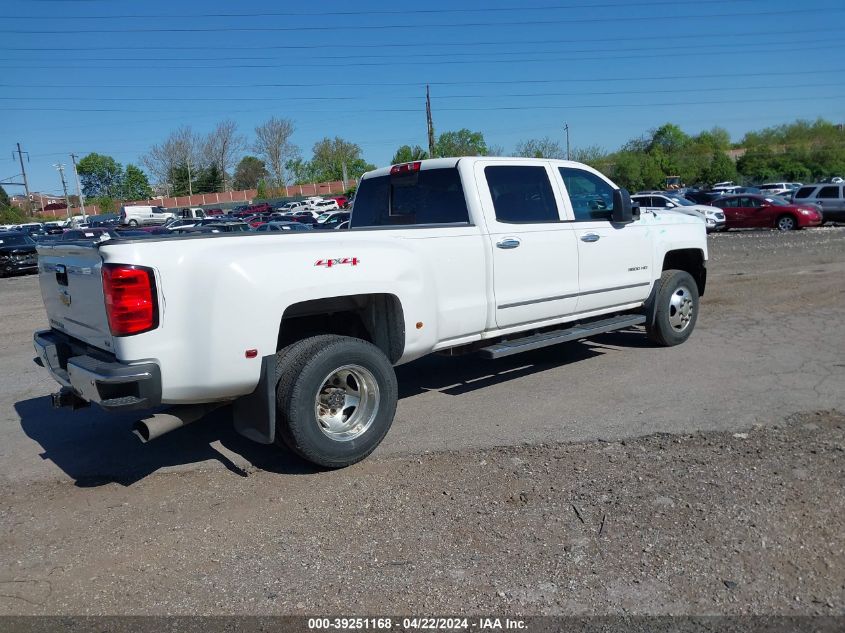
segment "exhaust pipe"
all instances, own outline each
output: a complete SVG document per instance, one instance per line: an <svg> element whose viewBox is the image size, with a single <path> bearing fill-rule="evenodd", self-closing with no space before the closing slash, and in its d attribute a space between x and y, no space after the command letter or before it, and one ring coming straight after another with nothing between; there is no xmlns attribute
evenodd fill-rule
<svg viewBox="0 0 845 633"><path fill-rule="evenodd" d="M153 414L136 422L133 426L132 431L144 444L174 430L188 425L200 419L212 411L228 403L221 403L210 403L194 405L186 405L176 406L162 412Z"/></svg>

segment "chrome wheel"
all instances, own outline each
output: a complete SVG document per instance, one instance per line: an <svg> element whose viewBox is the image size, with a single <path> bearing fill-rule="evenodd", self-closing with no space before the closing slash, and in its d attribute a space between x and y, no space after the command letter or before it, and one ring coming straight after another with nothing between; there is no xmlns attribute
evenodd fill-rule
<svg viewBox="0 0 845 633"><path fill-rule="evenodd" d="M379 408L380 394L377 381L370 371L358 365L346 365L335 370L324 379L315 399L315 413L318 426L322 433L333 440L341 442L352 440L362 435L369 429L376 417Z"/></svg>
<svg viewBox="0 0 845 633"><path fill-rule="evenodd" d="M789 231L795 229L795 221L792 217L788 216L784 216L779 219L777 224L777 228L782 231Z"/></svg>
<svg viewBox="0 0 845 633"><path fill-rule="evenodd" d="M681 332L685 330L689 325L693 316L694 304L690 290L685 286L682 285L677 288L675 292L671 295L669 308L668 319L671 326L676 331Z"/></svg>

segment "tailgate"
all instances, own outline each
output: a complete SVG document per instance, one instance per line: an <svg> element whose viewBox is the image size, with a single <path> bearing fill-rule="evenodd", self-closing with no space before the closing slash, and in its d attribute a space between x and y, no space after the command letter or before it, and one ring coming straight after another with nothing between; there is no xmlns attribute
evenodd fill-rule
<svg viewBox="0 0 845 633"><path fill-rule="evenodd" d="M112 351L113 347L105 306L101 270L103 261L96 245L76 243L72 244L38 244L39 264L39 279L42 296L51 327L100 349Z"/></svg>

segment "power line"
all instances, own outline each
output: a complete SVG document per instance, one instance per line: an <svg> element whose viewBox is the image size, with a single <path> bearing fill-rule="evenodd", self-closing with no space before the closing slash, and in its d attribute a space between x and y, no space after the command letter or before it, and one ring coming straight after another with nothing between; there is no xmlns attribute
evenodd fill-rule
<svg viewBox="0 0 845 633"><path fill-rule="evenodd" d="M654 0L645 2L631 2L596 4L592 3L537 6L486 7L482 9L457 8L424 9L406 8L395 10L360 10L336 11L224 13L160 14L145 14L69 16L63 16L61 20L159 19L235 18L276 17L318 17L341 16L377 15L442 14L540 11L551 11L572 9L621 8L656 6L670 6L677 7L679 3L675 0L658 1ZM735 4L739 2L754 2L760 0L699 0L687 4L691 6L698 6L704 4ZM7 16L12 19L43 20L43 16L29 15L25 16Z"/></svg>
<svg viewBox="0 0 845 633"><path fill-rule="evenodd" d="M690 74L677 75L639 76L630 75L611 77L598 77L543 79L475 80L469 79L436 81L390 82L356 82L349 87L420 87L426 85L489 85L518 84L541 84L611 82L621 81L628 82L690 80ZM130 88L189 89L204 88L208 89L277 88L295 88L324 87L325 83L260 83L238 84L144 84L140 83L118 84L109 82L104 84L66 84L50 83L53 88L81 88L85 89L100 88ZM825 75L845 72L844 68L821 70L782 71L743 73L730 73L729 78L769 77L774 76L778 77L802 75ZM697 74L694 79L725 79L725 73L717 74ZM27 88L32 84L11 84L1 83L0 87L15 88Z"/></svg>
<svg viewBox="0 0 845 633"><path fill-rule="evenodd" d="M442 41L430 42L365 43L355 42L344 42L343 49L366 48L391 48L412 47L418 49L427 49L435 47L498 46L525 44L535 45L543 44L582 43L582 39L553 39L475 41L446 42ZM255 50L330 49L334 50L339 47L336 43L311 43L307 44L270 44L259 46L240 46L233 48L214 46L191 45L192 50L234 51ZM772 31L724 32L695 35L688 34L675 36L660 34L660 41L680 40L685 42L702 39L709 42L717 39L740 38L770 35L784 35L782 30ZM74 51L100 51L115 50L124 52L133 50L144 51L152 50L149 46L138 47L124 46L74 46ZM0 46L0 50L38 52L55 54L55 50L45 50L43 46L37 47ZM185 50L184 45L177 46L155 45L155 51ZM591 38L590 42L618 42L618 38ZM814 33L838 32L842 29L830 28L828 29L814 29ZM418 57L428 55L417 51L413 56Z"/></svg>
<svg viewBox="0 0 845 633"><path fill-rule="evenodd" d="M480 60L433 62L402 60L400 64L405 65L410 63L427 65L486 62L497 63L503 60L489 59L489 55L539 55L593 53L602 52L607 49L587 48L589 49L509 51L505 53L466 52L422 53L414 55L415 60L420 57L453 58L459 56L485 56ZM291 56L280 56L234 57L183 57L109 57L108 62L132 62L153 61L157 62L182 61L205 61L209 62L230 61L258 61L291 60ZM696 51L691 55L713 54L713 48L731 49L727 52L733 52L751 47L768 46L768 45L781 46L785 43L781 41L721 44L708 44L707 51ZM366 58L384 59L382 55L362 55L353 57L348 54L342 55L310 55L305 59L348 60L358 60ZM842 37L833 38L814 38L812 48L839 48L828 46L814 46L818 43L835 42L841 46ZM97 62L100 69L103 57L80 57L74 56L72 61ZM612 52L635 52L644 50L642 46L634 47L614 47ZM325 66L325 64L301 64L295 58L290 65L305 66ZM631 58L630 54L618 56L604 56L599 59ZM394 65L395 61L383 61L375 65ZM557 61L564 59L579 59L577 58L547 58L542 60ZM367 62L353 61L349 65L367 65ZM31 61L14 58L5 58L9 61ZM87 66L68 66L74 68L87 68ZM765 49L751 52L766 52L771 49ZM34 68L49 67L57 67L56 66L34 66ZM531 60L515 59L514 61L535 61ZM209 68L222 68L218 64ZM808 46L802 46L800 50L805 50ZM237 68L242 66L221 66ZM332 62L331 67L339 65ZM129 68L141 68L136 65ZM204 68L191 66L189 68ZM665 53L657 56L665 56ZM791 48L786 50L796 50Z"/></svg>
<svg viewBox="0 0 845 633"><path fill-rule="evenodd" d="M139 69L168 70L197 69L269 69L288 68L393 67L398 66L395 60L373 62L352 61L348 63L333 62L329 63L249 64L181 65L105 65L98 62L96 69L134 70ZM398 65L402 66L484 65L510 63L545 63L555 61L585 61L604 60L665 58L666 52L641 55L626 54L622 55L606 55L589 57L581 56L572 56L514 59L504 59L490 58L475 60L401 61ZM801 45L784 48L763 47L754 49L744 49L742 53L775 52L789 52L798 51L839 49L841 45ZM736 54L735 50L724 51L700 50L685 52L673 52L672 57L694 57ZM21 69L92 69L96 67L65 64L51 64L47 65L17 65Z"/></svg>
<svg viewBox="0 0 845 633"><path fill-rule="evenodd" d="M695 93L701 92L701 88L680 88L662 89L650 88L642 90L616 91L552 92L438 95L437 100L456 99L525 98L542 97L611 96L654 94ZM355 101L365 97L337 96L286 96L279 97L246 97L242 96L226 97L132 97L132 101L167 102L255 102L300 101ZM782 84L775 85L746 85L730 87L719 86L707 89L707 93L755 90L773 90L782 88ZM73 101L104 102L126 102L126 97L73 97ZM4 97L0 96L0 101L56 101L55 97ZM825 88L831 85L827 83L790 84L790 89ZM390 100L419 101L419 96L405 95L385 97L380 101Z"/></svg>
<svg viewBox="0 0 845 633"><path fill-rule="evenodd" d="M533 26L559 24L571 24L656 21L752 17L759 18L763 15L767 16L806 15L814 13L842 13L845 9L837 7L823 7L816 9L804 9L758 12L674 15L640 16L608 16L592 18L577 18L532 20L501 22L474 22L419 24L404 23L375 25L369 24L353 26L357 30L408 29L412 30L434 28L459 28L497 26ZM314 26L252 27L188 27L176 28L146 27L140 28L110 29L109 33L203 33L266 32L349 31L349 24L333 26L326 25ZM6 34L65 34L65 30L43 29L5 29ZM75 33L102 35L102 29L74 29Z"/></svg>
<svg viewBox="0 0 845 633"><path fill-rule="evenodd" d="M567 110L578 109L644 107L656 107L686 105L718 105L742 103L772 103L772 97L757 99L741 99L737 100L657 102L633 104L629 103L615 103L557 105L464 107L456 107L438 108L439 111L463 112L521 110L525 111L540 110ZM0 111L59 112L137 113L152 112L173 113L182 112L187 113L193 111L181 110L151 110L95 108L66 108L62 107L48 108L26 108L12 107L10 108L0 108ZM338 111L334 110L286 110L290 113L329 114L404 113L420 112L420 108L375 108L367 109ZM794 97L778 97L777 102L787 102L808 101L845 98L845 94L838 95L809 95ZM259 110L227 110L227 113L249 113L264 112L268 109Z"/></svg>

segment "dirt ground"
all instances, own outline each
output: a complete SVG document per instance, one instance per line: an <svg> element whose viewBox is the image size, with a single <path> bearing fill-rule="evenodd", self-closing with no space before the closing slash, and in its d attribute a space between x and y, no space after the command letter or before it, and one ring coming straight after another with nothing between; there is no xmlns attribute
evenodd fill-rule
<svg viewBox="0 0 845 633"><path fill-rule="evenodd" d="M223 419L195 425L139 448L94 410L74 419L44 406L51 384L32 363L28 337L43 320L33 277L0 282L2 386L0 394L0 614L510 614L734 614L845 615L845 472L845 339L840 326L845 300L845 229L826 228L788 235L748 232L712 236L709 285L694 339L672 351L649 348L636 333L613 335L493 366L434 357L399 369L403 393L396 422L382 449L365 462L341 471L323 472L233 437Z"/></svg>

